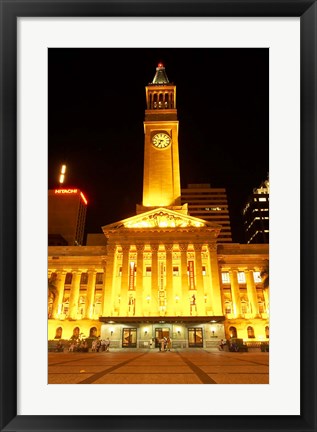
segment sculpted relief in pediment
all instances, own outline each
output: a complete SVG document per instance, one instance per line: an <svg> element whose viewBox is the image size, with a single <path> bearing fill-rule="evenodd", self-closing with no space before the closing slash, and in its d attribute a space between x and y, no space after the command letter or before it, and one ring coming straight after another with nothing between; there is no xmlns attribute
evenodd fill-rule
<svg viewBox="0 0 317 432"><path fill-rule="evenodd" d="M200 221L176 215L161 211L161 212L151 214L132 220L128 220L124 223L124 227L129 228L168 228L197 227L201 227L205 225Z"/></svg>

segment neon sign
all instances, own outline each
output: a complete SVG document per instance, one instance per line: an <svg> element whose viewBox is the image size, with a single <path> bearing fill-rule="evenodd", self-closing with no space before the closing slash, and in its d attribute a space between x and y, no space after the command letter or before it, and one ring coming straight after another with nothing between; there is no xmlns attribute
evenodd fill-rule
<svg viewBox="0 0 317 432"><path fill-rule="evenodd" d="M77 193L78 191L78 189L55 189L55 193L58 194L68 194Z"/></svg>

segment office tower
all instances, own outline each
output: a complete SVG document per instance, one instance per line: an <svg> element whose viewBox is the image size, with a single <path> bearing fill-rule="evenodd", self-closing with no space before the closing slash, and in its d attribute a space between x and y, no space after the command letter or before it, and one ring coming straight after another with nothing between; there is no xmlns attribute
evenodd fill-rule
<svg viewBox="0 0 317 432"><path fill-rule="evenodd" d="M190 184L185 188L181 188L181 203L183 204L188 203L188 211L190 215L196 217L221 225L221 230L217 240L218 243L225 243L232 242L231 228L226 190L223 188L213 188L208 184Z"/></svg>
<svg viewBox="0 0 317 432"><path fill-rule="evenodd" d="M249 198L243 210L243 217L246 240L246 243L252 243L256 244L263 243L269 243L269 196L270 190L269 183L269 179L267 179L257 188L254 189L252 194Z"/></svg>
<svg viewBox="0 0 317 432"><path fill-rule="evenodd" d="M62 245L77 246L83 244L87 206L87 201L82 191L75 188L57 188L48 191L48 239L49 245L62 246Z"/></svg>

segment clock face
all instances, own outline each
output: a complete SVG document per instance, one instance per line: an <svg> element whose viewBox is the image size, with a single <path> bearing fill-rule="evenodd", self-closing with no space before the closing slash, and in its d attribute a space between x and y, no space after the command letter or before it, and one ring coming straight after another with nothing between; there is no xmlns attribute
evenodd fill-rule
<svg viewBox="0 0 317 432"><path fill-rule="evenodd" d="M152 141L153 145L157 148L164 148L168 147L171 142L171 139L169 135L165 133L158 133L153 136Z"/></svg>

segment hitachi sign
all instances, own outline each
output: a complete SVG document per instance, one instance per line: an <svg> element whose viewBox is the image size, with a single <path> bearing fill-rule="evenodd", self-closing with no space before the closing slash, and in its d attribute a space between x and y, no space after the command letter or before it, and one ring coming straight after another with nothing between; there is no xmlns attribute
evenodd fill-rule
<svg viewBox="0 0 317 432"><path fill-rule="evenodd" d="M78 192L78 189L55 189L55 193L58 194L73 194Z"/></svg>

